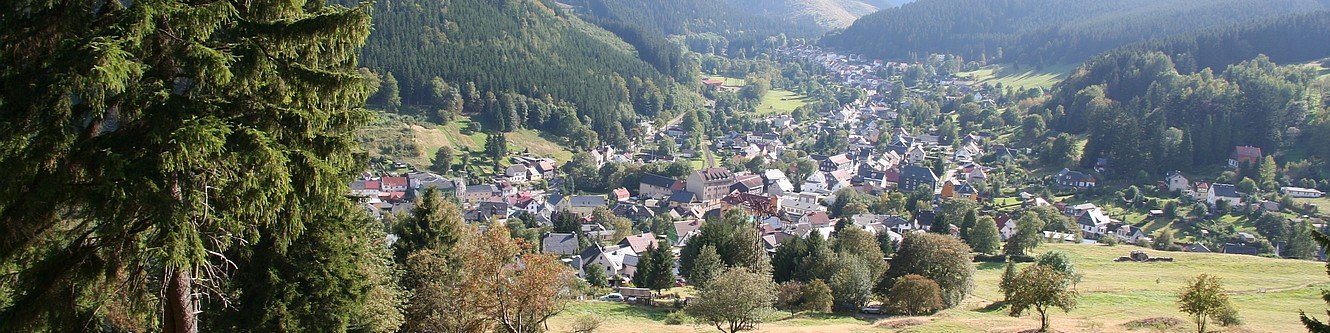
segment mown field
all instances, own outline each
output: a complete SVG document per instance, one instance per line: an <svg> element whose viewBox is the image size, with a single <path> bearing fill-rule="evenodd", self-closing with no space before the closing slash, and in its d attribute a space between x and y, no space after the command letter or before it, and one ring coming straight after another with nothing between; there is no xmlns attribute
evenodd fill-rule
<svg viewBox="0 0 1330 333"><path fill-rule="evenodd" d="M1048 66L1039 69L1029 68L1016 69L1001 65L992 65L973 71L961 73L957 76L969 77L979 83L1001 83L1005 86L1016 88L1024 87L1029 88L1039 87L1049 89L1077 67L1077 65L1062 65Z"/></svg>
<svg viewBox="0 0 1330 333"><path fill-rule="evenodd" d="M796 109L807 104L807 98L800 94L791 91L780 89L773 89L764 95L755 111L759 115L790 114Z"/></svg>
<svg viewBox="0 0 1330 333"><path fill-rule="evenodd" d="M385 116L361 131L361 140L369 151L375 155L388 155L422 168L428 167L433 154L441 147L448 146L460 152L463 147L473 152L473 160L477 166L486 165L483 152L486 136L469 118L459 118L445 125L438 125L430 123L405 121L399 117ZM529 151L540 156L550 156L562 163L571 159L572 152L558 143L549 139L538 131L527 129L520 129L507 134L507 141L511 152ZM393 151L386 151L380 147L401 147ZM411 149L417 152L416 156L408 156Z"/></svg>
<svg viewBox="0 0 1330 333"><path fill-rule="evenodd" d="M759 104L756 108L755 113L759 115L764 115L787 114L791 113L797 108L806 105L808 102L807 97L795 92L787 90L773 88L761 98ZM713 76L724 80L723 86L738 88L745 86L747 82L742 78L737 78L718 76Z"/></svg>
<svg viewBox="0 0 1330 333"><path fill-rule="evenodd" d="M1131 321L1160 317L1187 318L1175 308L1175 295L1187 279L1202 273L1218 275L1227 288L1244 322L1243 326L1217 329L1223 332L1305 332L1298 320L1298 310L1321 315L1326 306L1320 299L1320 289L1330 288L1324 263L1220 254L1202 254L1147 251L1150 255L1174 257L1174 263L1118 263L1111 260L1138 248L1130 246L1095 246L1060 244L1047 244L1037 251L1067 251L1083 278L1075 287L1081 294L1078 307L1069 313L1053 312L1053 327L1060 332L1159 332L1152 329L1133 330L1123 325ZM979 264L977 268L975 291L961 306L927 317L889 317L815 316L800 315L792 318L786 313L776 315L773 322L764 323L756 329L761 332L1017 332L1038 327L1037 318L1028 316L1017 318L1007 316L1006 309L993 305L1002 296L997 287L1003 268L1001 264ZM553 331L567 331L574 320L582 315L605 319L598 332L715 332L711 326L688 324L667 325L668 310L594 301L578 302L550 321ZM1163 332L1186 332L1189 327L1183 325Z"/></svg>

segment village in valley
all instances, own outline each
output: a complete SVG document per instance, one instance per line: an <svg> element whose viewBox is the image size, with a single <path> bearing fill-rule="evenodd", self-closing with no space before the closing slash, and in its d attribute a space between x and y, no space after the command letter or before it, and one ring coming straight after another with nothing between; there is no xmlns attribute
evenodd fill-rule
<svg viewBox="0 0 1330 333"><path fill-rule="evenodd" d="M755 227L763 249L771 256L792 239L826 238L850 228L865 231L889 254L911 233L935 232L966 240L975 220L961 221L967 213L995 226L1002 243L1019 236L1019 218L1037 208L1061 215L1036 233L1041 242L1083 246L1121 245L1123 259L1136 249L1167 256L1166 251L1231 254L1324 260L1324 252L1311 246L1310 239L1269 239L1257 220L1264 214L1322 229L1317 203L1323 195L1314 181L1304 187L1251 184L1272 155L1259 147L1235 145L1226 165L1189 173L1174 171L1144 179L1106 181L1104 175L1114 173L1114 161L1103 158L1089 164L1049 157L1061 142L1041 135L1045 124L1004 118L1003 109L1025 107L1020 101L1040 96L1047 87L1004 87L954 70L945 74L931 70L959 62L951 56L935 55L914 63L886 62L799 45L779 49L780 63L818 66L821 82L855 98L839 105L803 105L805 96L784 90L797 109L744 115L747 126L705 130L683 115L668 122L642 122L641 138L628 146L602 145L563 161L526 152L508 152L488 176L443 167L444 173L382 157L350 187L370 215L390 221L409 217L417 200L432 189L457 202L466 221L475 225L505 224L541 252L557 255L582 278L604 279L590 284L610 287L601 299L649 304L666 293L634 283L645 258L658 246L668 246L673 261L705 227L738 211ZM700 80L706 94L742 94L744 81L718 74ZM671 262L673 287L690 286L676 261ZM928 100L948 105L947 112L913 104ZM879 312L876 302L865 301L860 312ZM1001 257L1005 250L990 249L976 257ZM939 127L923 117L944 117ZM1291 248L1314 248L1313 253L1287 251ZM596 182L602 191L589 190L586 182ZM709 98L705 106L715 108L718 102Z"/></svg>

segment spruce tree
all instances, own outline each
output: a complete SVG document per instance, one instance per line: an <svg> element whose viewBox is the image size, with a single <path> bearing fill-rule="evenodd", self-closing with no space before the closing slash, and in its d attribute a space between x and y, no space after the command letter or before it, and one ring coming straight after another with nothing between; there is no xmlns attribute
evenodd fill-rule
<svg viewBox="0 0 1330 333"><path fill-rule="evenodd" d="M311 243L292 246L305 235L344 234L334 224L347 204L348 179L363 168L353 132L370 117L362 108L370 91L357 69L358 51L370 32L369 10L301 1L236 2L110 2L88 5L20 0L0 3L0 87L0 169L6 172L0 184L0 265L17 272L6 284L9 301L0 312L0 331L59 331L118 330L122 327L93 328L85 325L128 325L171 333L198 331L200 302L244 301L244 284L232 284L229 273L263 268L256 265L239 266L253 246L270 256L296 258L295 250L322 252L322 246L343 246L348 237L328 237L329 244ZM295 303L269 306L341 314L363 296L364 288L349 288L345 293L305 299L301 309ZM126 310L124 323L98 320L105 312L83 310L110 307ZM361 276L314 276L321 283L343 283ZM353 251L326 251L327 256L354 255ZM323 330L292 325L291 330ZM297 288L283 282L275 288ZM314 265L294 269L319 269Z"/></svg>

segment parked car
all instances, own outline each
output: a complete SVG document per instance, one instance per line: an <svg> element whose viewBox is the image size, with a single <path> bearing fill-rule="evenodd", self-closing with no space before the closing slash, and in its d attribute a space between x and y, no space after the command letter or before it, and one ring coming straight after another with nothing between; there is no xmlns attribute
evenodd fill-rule
<svg viewBox="0 0 1330 333"><path fill-rule="evenodd" d="M624 301L624 296L619 293L611 293L606 295L599 297L599 300L604 301L616 302L620 302Z"/></svg>
<svg viewBox="0 0 1330 333"><path fill-rule="evenodd" d="M870 314L880 314L882 313L880 305L869 305L862 308L861 309L861 313Z"/></svg>

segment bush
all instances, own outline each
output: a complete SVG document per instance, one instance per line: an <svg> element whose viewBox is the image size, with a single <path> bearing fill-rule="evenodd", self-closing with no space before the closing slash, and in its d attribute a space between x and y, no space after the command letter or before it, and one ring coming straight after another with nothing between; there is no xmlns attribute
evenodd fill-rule
<svg viewBox="0 0 1330 333"><path fill-rule="evenodd" d="M934 313L943 307L940 288L936 282L920 275L908 274L897 280L890 290L890 304L898 313L914 316Z"/></svg>
<svg viewBox="0 0 1330 333"><path fill-rule="evenodd" d="M1215 319L1218 324L1225 327L1230 327L1240 325L1243 323L1241 319L1238 315L1237 310L1231 305L1223 308L1215 315Z"/></svg>
<svg viewBox="0 0 1330 333"><path fill-rule="evenodd" d="M592 315L583 315L574 319L570 329L572 332L579 333L591 333L598 329L600 325L604 322L603 318Z"/></svg>
<svg viewBox="0 0 1330 333"><path fill-rule="evenodd" d="M1117 237L1113 236L1108 236L1104 237L1101 237L1098 242L1107 246L1115 246L1119 244L1119 240Z"/></svg>
<svg viewBox="0 0 1330 333"><path fill-rule="evenodd" d="M683 311L674 311L667 315L664 320L664 324L669 325L678 325L691 324L695 323L695 319L688 315Z"/></svg>

